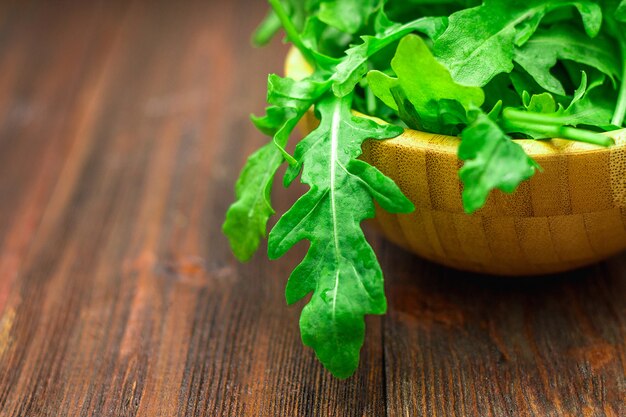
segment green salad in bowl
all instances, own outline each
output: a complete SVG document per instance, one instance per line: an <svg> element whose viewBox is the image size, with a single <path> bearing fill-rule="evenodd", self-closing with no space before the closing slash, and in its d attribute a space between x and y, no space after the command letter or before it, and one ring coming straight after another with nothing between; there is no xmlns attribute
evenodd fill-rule
<svg viewBox="0 0 626 417"><path fill-rule="evenodd" d="M244 261L250 259L266 235L267 220L274 214L270 198L277 170L286 163L285 187L299 177L310 189L281 217L268 235L268 254L271 259L279 258L302 239L310 243L307 255L293 271L287 283L286 298L289 305L311 295L301 314L300 325L303 343L313 348L323 365L337 377L346 378L356 370L365 332L364 315L386 312L382 273L375 254L362 233L361 222L374 216L375 202L389 213L411 213L415 206L391 179L361 157L363 142L395 138L408 129L460 138L458 149L463 210L469 214L481 209L494 189L510 193L542 169L516 140L544 141L557 138L604 147L613 147L616 130L623 128L626 108L626 0L511 0L333 0L269 0L270 12L253 37L256 44L266 44L281 28L311 69L307 76L295 78L269 75L266 115L251 120L271 141L250 156L236 184L236 200L228 211L223 228L236 257ZM296 145L292 155L285 148L296 125L312 111L320 123Z"/></svg>

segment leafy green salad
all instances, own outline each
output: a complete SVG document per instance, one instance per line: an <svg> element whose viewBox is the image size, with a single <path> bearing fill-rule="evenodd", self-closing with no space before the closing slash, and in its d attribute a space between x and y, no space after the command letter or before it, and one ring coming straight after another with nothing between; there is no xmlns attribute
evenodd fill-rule
<svg viewBox="0 0 626 417"><path fill-rule="evenodd" d="M386 312L382 270L360 227L363 220L374 217L374 201L391 213L410 213L414 208L395 183L375 168L359 158L363 141L398 137L406 128L460 137L458 155L463 162L459 175L463 185L463 206L469 215L482 207L493 189L510 192L541 169L514 139L548 140L555 137L607 147L613 144L610 132L623 127L626 110L626 0L269 0L271 10L253 37L256 44L265 44L281 29L312 68L311 76L299 80L269 75L266 115L251 120L271 141L250 156L236 184L236 200L227 213L223 229L235 254L242 262L251 258L266 235L267 220L272 216L271 191L277 171L284 163L288 166L282 182L288 187L297 177L310 188L278 221L268 236L268 257L276 260L302 239L309 242L308 252L287 281L286 298L289 305L310 296L299 318L302 340L334 376L345 379L356 371L365 332L364 315ZM292 154L285 149L295 126L312 108L320 125L297 143ZM381 123L362 114L386 121Z"/></svg>

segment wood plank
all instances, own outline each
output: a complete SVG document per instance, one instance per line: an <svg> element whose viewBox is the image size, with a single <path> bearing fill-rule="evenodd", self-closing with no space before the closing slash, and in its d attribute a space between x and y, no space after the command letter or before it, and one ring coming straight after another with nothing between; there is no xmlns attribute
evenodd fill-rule
<svg viewBox="0 0 626 417"><path fill-rule="evenodd" d="M626 392L626 328L624 319L626 310L626 258L622 256L597 266L561 275L535 278L507 278L489 277L457 272L420 260L389 244L384 245L384 255L390 311L384 319L387 415L399 416L622 416L626 410L623 399Z"/></svg>
<svg viewBox="0 0 626 417"><path fill-rule="evenodd" d="M248 112L262 112L266 74L280 71L285 48L278 44L261 51L248 46L249 35L266 8L258 2L164 2L92 3L58 9L43 3L14 10L19 26L5 20L3 29L9 39L0 70L5 109L0 140L0 227L1 235L0 407L3 416L47 415L118 416L316 415L320 414L377 415L383 414L380 320L373 320L361 372L349 383L338 382L323 371L312 354L301 346L297 325L298 308L286 308L282 293L288 270L302 252L292 254L285 263L270 264L262 255L246 266L237 264L230 254L220 228L236 176L248 152L266 140L249 125Z"/></svg>

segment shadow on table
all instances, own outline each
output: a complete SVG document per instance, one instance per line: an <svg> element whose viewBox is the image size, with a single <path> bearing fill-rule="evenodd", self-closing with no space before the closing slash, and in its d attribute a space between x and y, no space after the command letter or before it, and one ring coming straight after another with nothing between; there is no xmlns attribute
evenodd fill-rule
<svg viewBox="0 0 626 417"><path fill-rule="evenodd" d="M608 290L614 286L623 289L623 282L626 277L626 254L619 255L607 261L572 271L557 274L534 276L507 277L473 273L452 269L420 258L386 241L383 245L382 262L386 280L387 290L396 293L394 287L400 286L404 291L409 287L411 292L420 290L439 293L443 296L454 298L468 304L473 304L477 297L488 297L494 302L500 302L504 300L531 297L538 299L547 299L553 296L562 296L573 291L583 294L593 288L602 287Z"/></svg>

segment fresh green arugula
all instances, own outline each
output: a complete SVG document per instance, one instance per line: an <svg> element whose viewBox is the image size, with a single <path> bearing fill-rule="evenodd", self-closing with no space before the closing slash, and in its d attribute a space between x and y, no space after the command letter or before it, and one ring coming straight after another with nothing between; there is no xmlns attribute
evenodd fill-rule
<svg viewBox="0 0 626 417"><path fill-rule="evenodd" d="M622 0L616 9L615 14L616 19L622 22L626 22L626 0Z"/></svg>
<svg viewBox="0 0 626 417"><path fill-rule="evenodd" d="M484 86L497 74L512 71L515 47L521 45L530 38L539 26L542 19L550 12L561 7L575 6L581 14L587 36L596 37L602 22L602 12L600 6L593 1L583 0L578 1L564 0L513 0L509 1L499 0L485 0L481 6L462 10L450 15L448 28L435 42L434 49L440 61L450 69L454 78L462 84Z"/></svg>
<svg viewBox="0 0 626 417"><path fill-rule="evenodd" d="M309 242L309 251L287 280L286 299L289 305L311 296L302 310L300 326L303 343L313 348L323 365L338 378L348 377L356 370L365 333L364 315L385 313L386 307L382 271L361 229L361 221L374 216L374 203L393 213L409 213L414 207L392 180L359 158L363 141L393 138L408 128L459 137L463 205L468 215L480 210L494 190L510 193L541 169L515 140L519 139L544 140L557 137L604 146L612 145L610 131L624 127L626 107L626 0L287 0L267 0L272 8L252 38L257 45L267 44L280 29L313 69L302 80L269 75L266 114L251 119L258 129L273 139L248 158L235 187L236 200L227 212L223 229L236 256L245 261L252 257L265 237L268 220L274 213L270 198L277 171L286 162L285 186L298 178L310 188L278 221L269 234L268 255L275 260L303 239ZM298 122L311 110L319 120L319 126L297 144L293 156L285 148ZM375 117L358 116L353 110Z"/></svg>
<svg viewBox="0 0 626 417"><path fill-rule="evenodd" d="M309 240L310 248L302 263L293 271L287 285L286 297L288 303L296 302L312 292L312 297L303 310L300 322L303 342L315 349L320 360L338 377L346 377L352 374L358 365L359 352L364 338L364 315L369 314L383 314L386 309L382 273L372 249L366 241L360 226L361 221L374 216L374 198L384 209L397 213L407 213L413 211L413 205L392 181L371 165L357 159L361 152L361 144L367 139L384 139L396 136L402 132L403 128L353 116L351 112L352 96L340 98L328 94L316 107L321 119L320 126L300 142L295 151L297 162L288 173L288 182L293 180L302 166L302 181L310 186L310 190L280 219L269 235L269 257L275 260L301 240Z"/></svg>
<svg viewBox="0 0 626 417"><path fill-rule="evenodd" d="M325 1L321 2L318 14L318 18L323 22L343 32L350 34L355 34L365 25L377 6L378 0L346 0L342 1Z"/></svg>
<svg viewBox="0 0 626 417"><path fill-rule="evenodd" d="M362 42L348 49L345 57L337 66L336 71L332 78L333 82L333 92L340 97L351 94L355 87L359 83L369 70L370 58L388 46L400 40L405 36L416 31L421 32L432 39L442 32L445 27L445 20L440 18L424 18L404 24L392 23L386 18L385 14L380 12L376 21L377 33L374 35L362 37Z"/></svg>
<svg viewBox="0 0 626 417"><path fill-rule="evenodd" d="M401 87L418 114L427 114L432 110L431 101L438 102L445 99L458 102L467 111L473 106L481 106L485 98L481 88L464 86L455 82L450 73L433 55L423 39L415 35L408 35L402 39L398 46L396 55L391 62L391 68L397 77L391 77L379 71L370 71L367 78L370 87L375 95L391 108L398 111L398 106L395 101L392 92L395 87Z"/></svg>
<svg viewBox="0 0 626 417"><path fill-rule="evenodd" d="M283 78L270 74L268 82L268 101L271 106L266 109L267 114L260 118L253 117L253 121L259 130L268 135L273 136L273 142L264 146L250 156L236 184L236 201L227 212L223 230L229 239L234 253L241 261L249 260L257 250L261 240L265 237L267 221L274 213L270 199L271 190L275 173L284 161L285 147L290 134L306 112L324 92L326 88L323 83L308 79L297 82L289 78Z"/></svg>
<svg viewBox="0 0 626 417"><path fill-rule="evenodd" d="M615 54L611 39L605 36L598 36L592 39L584 33L578 30L570 24L561 24L539 31L522 47L515 50L514 59L523 69L527 71L542 88L553 94L564 96L566 92L560 80L549 71L556 66L558 60L569 60L598 69L613 80L617 78L621 69L620 60Z"/></svg>
<svg viewBox="0 0 626 417"><path fill-rule="evenodd" d="M538 166L536 162L526 155L520 145L515 143L501 128L498 124L482 112L478 110L473 122L463 131L459 149L459 157L466 162L460 171L460 177L466 186L463 195L463 203L467 211L474 212L484 205L490 192L496 188L509 193L513 192L521 182L533 176Z"/></svg>

